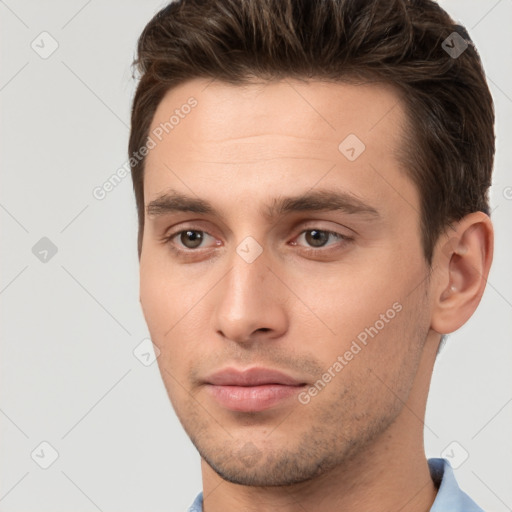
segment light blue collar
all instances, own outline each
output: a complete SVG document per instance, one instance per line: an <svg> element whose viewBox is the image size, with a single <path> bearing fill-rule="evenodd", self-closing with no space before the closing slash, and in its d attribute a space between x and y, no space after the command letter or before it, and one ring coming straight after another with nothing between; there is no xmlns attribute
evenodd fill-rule
<svg viewBox="0 0 512 512"><path fill-rule="evenodd" d="M468 495L461 490L457 483L452 467L447 459L437 458L430 458L428 461L431 477L438 489L438 493L429 512L484 512ZM200 492L187 512L202 512L203 494L204 493Z"/></svg>
<svg viewBox="0 0 512 512"><path fill-rule="evenodd" d="M436 485L439 485L438 493L429 512L484 512L466 493L461 490L457 483L452 467L447 459L439 458L432 458L428 460L431 476Z"/></svg>

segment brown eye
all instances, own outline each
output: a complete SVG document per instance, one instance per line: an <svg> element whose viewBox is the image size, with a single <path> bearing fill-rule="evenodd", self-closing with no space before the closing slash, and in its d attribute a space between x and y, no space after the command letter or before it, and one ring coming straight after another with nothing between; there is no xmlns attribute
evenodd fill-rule
<svg viewBox="0 0 512 512"><path fill-rule="evenodd" d="M308 254L323 255L327 255L333 251L341 250L353 240L352 238L334 231L311 228L302 231L297 239L300 242L294 241L291 245L301 246L303 251Z"/></svg>
<svg viewBox="0 0 512 512"><path fill-rule="evenodd" d="M180 241L186 248L191 249L197 248L201 243L204 237L202 231L194 230L187 230L180 233Z"/></svg>
<svg viewBox="0 0 512 512"><path fill-rule="evenodd" d="M306 235L305 234L305 239L307 243L314 247L322 247L328 241L330 234L329 232L320 230L313 229L305 231Z"/></svg>

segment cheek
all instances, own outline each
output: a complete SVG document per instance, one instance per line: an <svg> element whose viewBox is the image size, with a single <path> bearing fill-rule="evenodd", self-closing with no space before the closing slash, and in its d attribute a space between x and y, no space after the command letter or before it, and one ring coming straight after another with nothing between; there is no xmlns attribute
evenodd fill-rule
<svg viewBox="0 0 512 512"><path fill-rule="evenodd" d="M334 362L337 357L346 353L349 360L365 360L366 365L379 366L399 364L403 354L409 350L409 343L415 344L414 338L418 338L417 327L423 332L428 326L428 305L424 299L425 288L422 284L425 278L424 269L417 257L397 266L392 257L383 254L378 264L340 266L327 273L297 277L293 282L297 283L294 292L308 305L315 316L314 322L317 333L317 345L315 351L325 364Z"/></svg>
<svg viewBox="0 0 512 512"><path fill-rule="evenodd" d="M162 337L165 328L169 329L169 326L165 327L164 325L169 319L165 313L173 310L171 298L166 291L166 279L161 279L161 273L157 265L153 265L147 258L142 258L140 265L140 299L143 312L145 319L152 336Z"/></svg>
<svg viewBox="0 0 512 512"><path fill-rule="evenodd" d="M167 364L175 359L172 349L177 344L173 342L186 320L183 302L188 300L181 285L170 270L151 257L144 256L141 260L140 269L140 301L145 320L153 342L160 349L159 363L165 360Z"/></svg>
<svg viewBox="0 0 512 512"><path fill-rule="evenodd" d="M340 265L326 271L311 273L307 273L301 270L296 276L290 276L289 280L294 283L294 293L310 308L311 312L325 325L324 334L328 334L345 339L354 336L380 319L380 315L392 308L394 303L402 299L404 286L403 280L393 275L393 270L388 263L382 262L379 266L375 265ZM389 315L394 317L395 310L391 310Z"/></svg>
<svg viewBox="0 0 512 512"><path fill-rule="evenodd" d="M184 315L194 289L194 285L184 277L185 272L181 271L176 265L172 265L169 256L162 250L151 246L151 239L144 243L140 263L140 296L141 304L147 324L152 333L159 338L166 336L169 331L180 319Z"/></svg>
<svg viewBox="0 0 512 512"><path fill-rule="evenodd" d="M176 266L149 255L141 258L140 269L140 298L142 310L153 342L161 351L158 360L159 366L163 366L175 375L183 375L196 354L201 352L200 344L209 338L204 331L206 314L204 309L206 302L204 298L205 290L199 277L186 272L177 270Z"/></svg>
<svg viewBox="0 0 512 512"><path fill-rule="evenodd" d="M140 273L140 295L141 305L152 341L158 348L160 352L157 361L159 371L170 400L175 408L187 397L180 395L181 384L186 382L185 376L191 355L187 353L187 346L186 339L180 341L180 329L185 322L180 320L183 316L180 305L180 298L174 287L169 285L169 278L163 278L161 268L147 259L141 260Z"/></svg>

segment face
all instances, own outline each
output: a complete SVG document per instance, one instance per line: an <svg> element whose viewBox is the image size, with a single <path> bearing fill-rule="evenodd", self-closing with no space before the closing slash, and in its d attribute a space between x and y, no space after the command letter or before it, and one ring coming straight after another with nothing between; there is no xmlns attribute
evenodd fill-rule
<svg viewBox="0 0 512 512"><path fill-rule="evenodd" d="M140 300L153 342L160 350L158 363L166 389L181 423L204 460L224 479L244 485L284 485L308 480L371 450L400 415L412 388L429 327L427 266L421 248L418 190L399 166L393 151L399 147L404 113L393 90L387 86L285 81L237 86L197 79L169 91L157 109L150 132L160 134L147 157L144 181L146 212L140 267ZM166 134L162 127L177 110L181 113ZM184 107L191 96L197 102L193 108Z"/></svg>

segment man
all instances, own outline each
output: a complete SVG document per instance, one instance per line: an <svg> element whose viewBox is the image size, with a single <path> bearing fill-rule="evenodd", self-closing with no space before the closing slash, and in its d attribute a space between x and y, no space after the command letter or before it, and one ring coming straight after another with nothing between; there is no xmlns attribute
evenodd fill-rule
<svg viewBox="0 0 512 512"><path fill-rule="evenodd" d="M480 59L466 31L432 1L311 0L185 0L167 5L149 23L140 37L136 62L141 76L133 103L129 154L139 218L140 300L153 342L160 352L158 363L166 389L180 422L201 455L203 487L190 510L212 512L238 511L481 511L458 486L446 459L426 459L423 442L424 413L433 366L442 336L456 330L470 318L481 299L492 259L493 233L487 196L494 159L494 111Z"/></svg>

